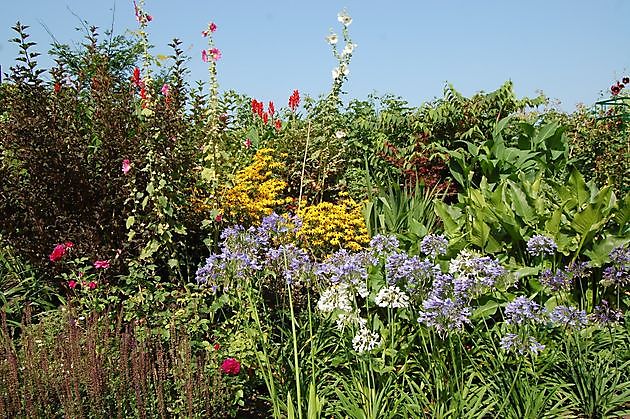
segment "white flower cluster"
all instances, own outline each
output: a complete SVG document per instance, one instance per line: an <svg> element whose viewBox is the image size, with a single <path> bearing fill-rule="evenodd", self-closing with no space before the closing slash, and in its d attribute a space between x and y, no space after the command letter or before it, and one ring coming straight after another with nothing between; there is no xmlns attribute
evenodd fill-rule
<svg viewBox="0 0 630 419"><path fill-rule="evenodd" d="M343 11L339 12L338 15L338 21L347 27L348 26L352 23L352 19L347 13L344 9Z"/></svg>
<svg viewBox="0 0 630 419"><path fill-rule="evenodd" d="M333 285L322 293L318 301L317 306L319 310L325 313L330 313L337 309L347 312L352 312L352 295L348 284L341 283Z"/></svg>
<svg viewBox="0 0 630 419"><path fill-rule="evenodd" d="M351 312L345 312L339 313L338 317L336 321L337 328L342 331L348 326L358 325L361 328L365 328L367 323L366 319L360 317L358 311L353 311Z"/></svg>
<svg viewBox="0 0 630 419"><path fill-rule="evenodd" d="M379 307L392 308L405 308L409 306L409 299L408 295L403 292L399 287L395 286L389 286L381 289L375 298L375 302Z"/></svg>
<svg viewBox="0 0 630 419"><path fill-rule="evenodd" d="M361 327L359 331L352 341L353 349L359 354L370 351L381 344L381 340L380 336L376 333L371 331L365 327Z"/></svg>
<svg viewBox="0 0 630 419"><path fill-rule="evenodd" d="M332 75L333 79L335 79L339 78L342 74L346 76L349 74L349 70L348 66L344 63L342 63L339 67L335 67L332 71Z"/></svg>

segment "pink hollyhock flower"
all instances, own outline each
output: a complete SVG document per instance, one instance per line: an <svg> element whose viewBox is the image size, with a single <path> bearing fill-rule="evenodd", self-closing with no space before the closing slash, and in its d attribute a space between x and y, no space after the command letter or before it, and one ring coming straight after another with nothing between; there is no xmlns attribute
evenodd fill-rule
<svg viewBox="0 0 630 419"><path fill-rule="evenodd" d="M54 263L62 259L65 254L66 247L62 244L57 244L51 254L49 256L50 261Z"/></svg>
<svg viewBox="0 0 630 419"><path fill-rule="evenodd" d="M611 88L611 93L615 96L619 94L621 90L622 89L618 86L620 85L613 85Z"/></svg>
<svg viewBox="0 0 630 419"><path fill-rule="evenodd" d="M168 84L164 84L161 89L161 93L165 96L169 96L169 92L170 88Z"/></svg>
<svg viewBox="0 0 630 419"><path fill-rule="evenodd" d="M71 281L68 281L68 286L70 289L74 289L77 285L77 282L73 280L69 280Z"/></svg>
<svg viewBox="0 0 630 419"><path fill-rule="evenodd" d="M213 60L216 61L220 59L222 55L220 50L217 48L213 48L209 50L209 53Z"/></svg>
<svg viewBox="0 0 630 419"><path fill-rule="evenodd" d="M94 267L97 269L105 269L110 267L110 262L107 260L98 260L94 262Z"/></svg>
<svg viewBox="0 0 630 419"><path fill-rule="evenodd" d="M97 286L96 282L92 281L91 280L88 284L88 288L91 290L93 290L97 288Z"/></svg>
<svg viewBox="0 0 630 419"><path fill-rule="evenodd" d="M131 167L130 160L128 159L124 159L122 162L122 171L125 175L130 171Z"/></svg>
<svg viewBox="0 0 630 419"><path fill-rule="evenodd" d="M222 363L220 368L222 373L229 375L238 375L240 371L241 366L240 364L236 359L232 358L227 358Z"/></svg>
<svg viewBox="0 0 630 419"><path fill-rule="evenodd" d="M209 26L210 33L211 32L215 32L217 29L217 25L213 22L211 22Z"/></svg>
<svg viewBox="0 0 630 419"><path fill-rule="evenodd" d="M144 15L146 16L146 20L149 22L150 22L154 19L153 18L152 16L147 14L148 15Z"/></svg>
<svg viewBox="0 0 630 419"><path fill-rule="evenodd" d="M201 54L201 58L203 62L208 62L208 57L207 52L206 50L202 50Z"/></svg>

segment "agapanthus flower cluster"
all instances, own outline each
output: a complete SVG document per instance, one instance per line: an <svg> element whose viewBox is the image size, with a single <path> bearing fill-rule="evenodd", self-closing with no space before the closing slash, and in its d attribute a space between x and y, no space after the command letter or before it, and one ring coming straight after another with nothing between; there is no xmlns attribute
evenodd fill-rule
<svg viewBox="0 0 630 419"><path fill-rule="evenodd" d="M543 320L544 313L540 305L526 297L520 296L515 299L506 306L504 314L505 314L507 324L516 325L532 324L541 323Z"/></svg>
<svg viewBox="0 0 630 419"><path fill-rule="evenodd" d="M554 325L570 329L581 329L587 325L587 317L586 312L575 307L560 305L554 308L549 314L549 318Z"/></svg>
<svg viewBox="0 0 630 419"><path fill-rule="evenodd" d="M622 246L613 249L609 254L612 264L612 266L605 268L602 274L602 279L601 281L604 286L625 286L630 285L630 248Z"/></svg>
<svg viewBox="0 0 630 419"><path fill-rule="evenodd" d="M298 282L311 274L313 267L312 262L307 252L303 249L297 248L293 243L286 245L281 245L276 248L270 249L267 253L267 260L268 266L284 277L289 285Z"/></svg>
<svg viewBox="0 0 630 419"><path fill-rule="evenodd" d="M353 311L353 294L351 285L346 283L339 283L332 285L322 292L318 301L317 306L320 311L324 313L331 313L336 310L348 313Z"/></svg>
<svg viewBox="0 0 630 419"><path fill-rule="evenodd" d="M557 251L557 246L555 242L552 238L542 235L535 235L529 239L527 243L527 250L530 255L534 257L546 255L552 255Z"/></svg>
<svg viewBox="0 0 630 419"><path fill-rule="evenodd" d="M448 241L444 235L440 235L428 234L423 239L420 244L420 249L422 253L434 259L438 256L446 254L448 246Z"/></svg>
<svg viewBox="0 0 630 419"><path fill-rule="evenodd" d="M336 325L338 330L343 331L346 327L355 326L362 328L365 328L367 324L367 320L361 317L360 316L358 310L353 310L355 311L341 312L339 313L336 320Z"/></svg>
<svg viewBox="0 0 630 419"><path fill-rule="evenodd" d="M450 263L449 268L449 272L453 277L454 294L459 298L472 298L484 292L494 286L498 278L505 274L505 269L501 266L497 260L487 256L481 256L469 251L464 250L455 258Z"/></svg>
<svg viewBox="0 0 630 419"><path fill-rule="evenodd" d="M365 282L368 276L367 266L369 262L369 256L364 252L356 252L352 253L345 249L340 249L327 258L324 262L318 264L315 270L316 275L321 275L332 284L347 283L355 285Z"/></svg>
<svg viewBox="0 0 630 419"><path fill-rule="evenodd" d="M426 326L435 328L441 336L462 330L466 324L470 324L471 309L463 304L462 302L449 297L444 298L437 295L431 294L423 303L423 308L417 321L426 325Z"/></svg>
<svg viewBox="0 0 630 419"><path fill-rule="evenodd" d="M595 306L592 313L588 315L588 320L593 323L606 326L612 324L617 323L621 321L623 317L623 313L619 310L612 308L607 300L602 300L598 306Z"/></svg>
<svg viewBox="0 0 630 419"><path fill-rule="evenodd" d="M381 258L386 257L392 253L397 251L399 246L399 241L395 236L391 235L386 235L378 234L373 237L370 241L369 246L369 252L371 259L371 263L376 266L380 261Z"/></svg>
<svg viewBox="0 0 630 419"><path fill-rule="evenodd" d="M377 306L385 308L405 308L409 306L410 301L409 296L402 291L399 287L395 286L388 286L381 288L374 300Z"/></svg>
<svg viewBox="0 0 630 419"><path fill-rule="evenodd" d="M381 344L381 337L376 333L371 331L365 327L361 327L358 332L352 340L353 349L360 354L371 351L372 350Z"/></svg>
<svg viewBox="0 0 630 419"><path fill-rule="evenodd" d="M391 285L398 284L404 284L407 289L412 290L421 290L426 288L436 276L440 275L441 271L438 265L428 260L424 260L416 256L411 256L404 252L396 252L390 254L387 258L385 266L387 284Z"/></svg>
<svg viewBox="0 0 630 419"><path fill-rule="evenodd" d="M554 292L565 290L570 290L572 283L572 278L566 273L560 269L558 269L554 272L550 269L546 269L541 273L540 278L540 283L545 287Z"/></svg>
<svg viewBox="0 0 630 419"><path fill-rule="evenodd" d="M541 344L533 336L522 336L518 334L509 333L501 339L500 344L501 348L509 352L515 352L521 355L528 355L526 354L538 355L541 351L545 349L545 345Z"/></svg>

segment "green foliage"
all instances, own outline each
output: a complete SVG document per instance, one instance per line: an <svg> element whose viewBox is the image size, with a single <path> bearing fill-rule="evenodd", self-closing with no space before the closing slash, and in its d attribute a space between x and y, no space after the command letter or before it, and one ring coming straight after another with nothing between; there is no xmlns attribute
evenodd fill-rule
<svg viewBox="0 0 630 419"><path fill-rule="evenodd" d="M456 149L436 145L437 150L449 156L448 165L454 179L463 187L479 186L482 178L491 186L505 179L517 180L522 172L530 178L541 172L551 179L563 175L568 156L568 147L563 128L556 123L548 123L539 127L523 122L518 124L515 136L507 140L503 137L511 119L507 117L498 122L494 128L491 138L480 142L461 140L455 144L464 144Z"/></svg>

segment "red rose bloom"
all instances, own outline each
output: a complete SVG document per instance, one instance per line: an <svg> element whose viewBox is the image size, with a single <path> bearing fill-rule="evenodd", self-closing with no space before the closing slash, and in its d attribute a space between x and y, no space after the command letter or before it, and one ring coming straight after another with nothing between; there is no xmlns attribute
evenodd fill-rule
<svg viewBox="0 0 630 419"><path fill-rule="evenodd" d="M236 359L232 358L228 358L223 361L223 362L220 368L222 373L229 375L238 375L240 371L241 366L240 364Z"/></svg>
<svg viewBox="0 0 630 419"><path fill-rule="evenodd" d="M65 254L66 247L62 244L57 244L59 245L56 245L53 251L49 256L50 261L54 263L62 259L62 258Z"/></svg>

